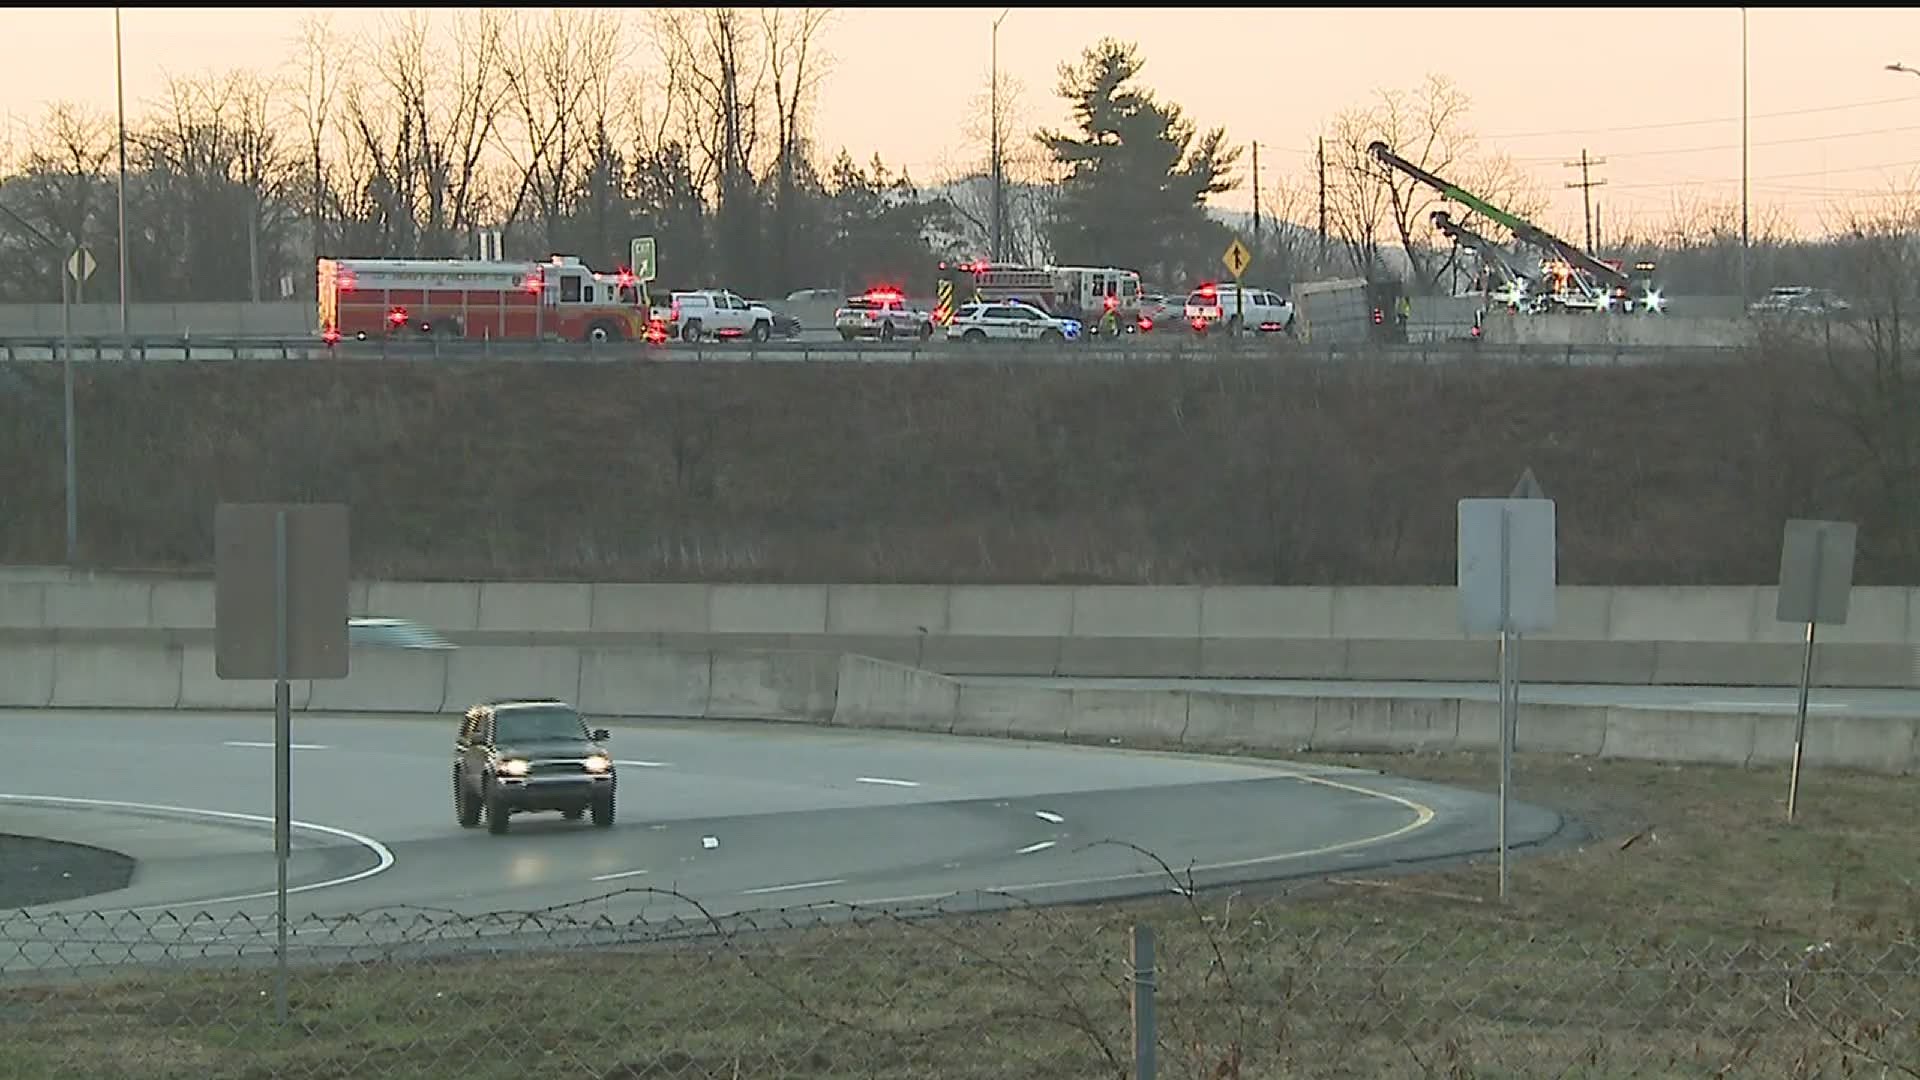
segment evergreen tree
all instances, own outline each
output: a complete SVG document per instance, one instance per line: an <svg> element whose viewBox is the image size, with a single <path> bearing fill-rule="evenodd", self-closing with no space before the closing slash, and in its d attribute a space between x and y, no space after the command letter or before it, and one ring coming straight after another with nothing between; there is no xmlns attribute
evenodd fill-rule
<svg viewBox="0 0 1920 1080"><path fill-rule="evenodd" d="M1079 65L1063 65L1058 93L1071 103L1077 132L1040 131L1036 137L1067 170L1051 236L1058 261L1075 264L1111 265L1139 270L1147 279L1165 282L1191 275L1218 259L1219 250L1207 250L1217 240L1224 249L1225 230L1206 215L1205 198L1238 186L1228 175L1241 152L1226 145L1225 129L1216 128L1200 136L1176 104L1158 102L1152 93L1135 83L1143 67L1135 46L1107 39L1084 51Z"/></svg>

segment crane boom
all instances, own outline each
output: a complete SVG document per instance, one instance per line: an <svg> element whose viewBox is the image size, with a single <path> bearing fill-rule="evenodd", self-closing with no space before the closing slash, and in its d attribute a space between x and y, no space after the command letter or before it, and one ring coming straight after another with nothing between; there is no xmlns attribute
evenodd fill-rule
<svg viewBox="0 0 1920 1080"><path fill-rule="evenodd" d="M1474 252L1483 265L1495 272L1506 286L1525 288L1531 285L1529 278L1513 266L1502 248L1486 237L1453 221L1447 211L1434 211L1431 215L1432 223L1443 235Z"/></svg>
<svg viewBox="0 0 1920 1080"><path fill-rule="evenodd" d="M1631 283L1626 274L1593 257L1575 246L1517 216L1507 212L1395 154L1384 141L1376 140L1369 145L1369 153L1382 164L1399 170L1416 180L1433 188L1446 197L1482 214L1510 231L1518 241L1544 250L1611 288L1625 288Z"/></svg>

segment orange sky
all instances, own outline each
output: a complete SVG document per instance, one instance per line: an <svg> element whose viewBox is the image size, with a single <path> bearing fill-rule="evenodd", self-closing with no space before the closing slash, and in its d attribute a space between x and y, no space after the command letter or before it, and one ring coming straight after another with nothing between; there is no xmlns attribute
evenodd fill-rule
<svg viewBox="0 0 1920 1080"><path fill-rule="evenodd" d="M1475 128L1493 145L1517 158L1554 197L1548 227L1578 231L1580 194L1561 186L1578 175L1561 164L1585 148L1609 161L1597 171L1609 184L1595 191L1612 229L1630 218L1649 225L1668 216L1676 191L1737 200L1740 174L1740 18L1739 9L1612 9L1589 5L1545 9L1329 9L1212 11L1208 33L1193 33L1182 8L1019 8L1008 14L999 34L1001 70L1024 84L1024 127L1062 122L1065 111L1053 93L1058 65L1104 34L1138 42L1147 64L1144 81L1204 125L1224 125L1235 140L1262 142L1263 189L1277 170L1307 181L1308 148L1324 120L1383 86L1416 84L1427 71L1448 75L1474 97ZM1749 15L1751 202L1782 208L1803 228L1814 230L1836 201L1882 193L1920 177L1920 77L1883 70L1893 60L1920 67L1920 9L1754 9ZM827 39L835 65L822 91L817 124L821 143L908 164L918 179L935 179L963 157L957 114L987 76L993 9L868 9L837 11ZM303 9L136 9L122 13L129 114L154 95L165 75L252 62L268 68L285 56ZM0 97L0 114L16 134L52 99L78 100L113 109L112 9L13 9L6 17L10 66ZM383 10L341 8L333 20L342 31L378 26ZM1221 201L1244 207L1245 190Z"/></svg>

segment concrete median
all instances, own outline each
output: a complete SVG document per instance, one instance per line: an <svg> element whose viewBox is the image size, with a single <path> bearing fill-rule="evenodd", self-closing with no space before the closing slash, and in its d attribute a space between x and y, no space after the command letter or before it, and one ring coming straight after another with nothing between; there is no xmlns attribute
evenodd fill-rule
<svg viewBox="0 0 1920 1080"><path fill-rule="evenodd" d="M1185 736L1188 720L1188 693L1175 691L1081 690L1072 690L1067 732L1070 737L1091 739L1112 738L1146 740L1157 744L1178 745Z"/></svg>
<svg viewBox="0 0 1920 1080"><path fill-rule="evenodd" d="M307 710L317 712L390 712L416 714L440 713L452 707L447 694L450 652L426 650L397 650L357 648L350 650L348 677L336 680L313 680L308 691Z"/></svg>
<svg viewBox="0 0 1920 1080"><path fill-rule="evenodd" d="M0 649L0 707L44 707L51 704L54 692L56 653L52 646L28 645Z"/></svg>
<svg viewBox="0 0 1920 1080"><path fill-rule="evenodd" d="M179 707L189 709L237 709L273 711L275 703L274 680L226 680L218 677L215 651L211 646L187 645L182 650ZM289 683L290 707L295 710L307 709L312 691L312 682L295 680Z"/></svg>
<svg viewBox="0 0 1920 1080"><path fill-rule="evenodd" d="M577 703L580 695L581 658L579 649L549 646L519 647L502 646L463 647L448 654L445 705L446 710L463 709L496 696L551 697Z"/></svg>
<svg viewBox="0 0 1920 1080"><path fill-rule="evenodd" d="M928 671L858 655L848 654L840 656L832 721L834 725L863 728L894 728L945 733L953 730L958 710L959 682Z"/></svg>
<svg viewBox="0 0 1920 1080"><path fill-rule="evenodd" d="M1254 749L1292 752L1313 747L1316 716L1316 700L1311 698L1201 692L1188 693L1187 723L1182 742L1191 749Z"/></svg>
<svg viewBox="0 0 1920 1080"><path fill-rule="evenodd" d="M1337 750L1430 751L1454 749L1458 739L1460 701L1448 699L1354 698L1320 698L1316 703L1313 739L1314 749Z"/></svg>
<svg viewBox="0 0 1920 1080"><path fill-rule="evenodd" d="M51 705L62 707L173 709L180 704L184 647L177 644L156 645L68 643L59 647L54 663L54 682Z"/></svg>

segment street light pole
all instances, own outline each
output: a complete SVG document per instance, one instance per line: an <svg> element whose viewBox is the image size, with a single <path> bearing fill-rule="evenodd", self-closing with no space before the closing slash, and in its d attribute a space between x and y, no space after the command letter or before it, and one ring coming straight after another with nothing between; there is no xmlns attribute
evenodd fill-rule
<svg viewBox="0 0 1920 1080"><path fill-rule="evenodd" d="M990 80L992 205L990 247L990 260L996 263L1002 261L1004 204L1000 120L1000 99L998 79L997 38L1000 25L1010 12L1008 8L992 23L991 44L991 76Z"/></svg>
<svg viewBox="0 0 1920 1080"><path fill-rule="evenodd" d="M126 210L126 187L127 161L120 9L116 7L114 13L117 115L118 119L118 207L119 291L119 319L122 342L122 360L129 359L130 350L128 314L129 294Z"/></svg>

